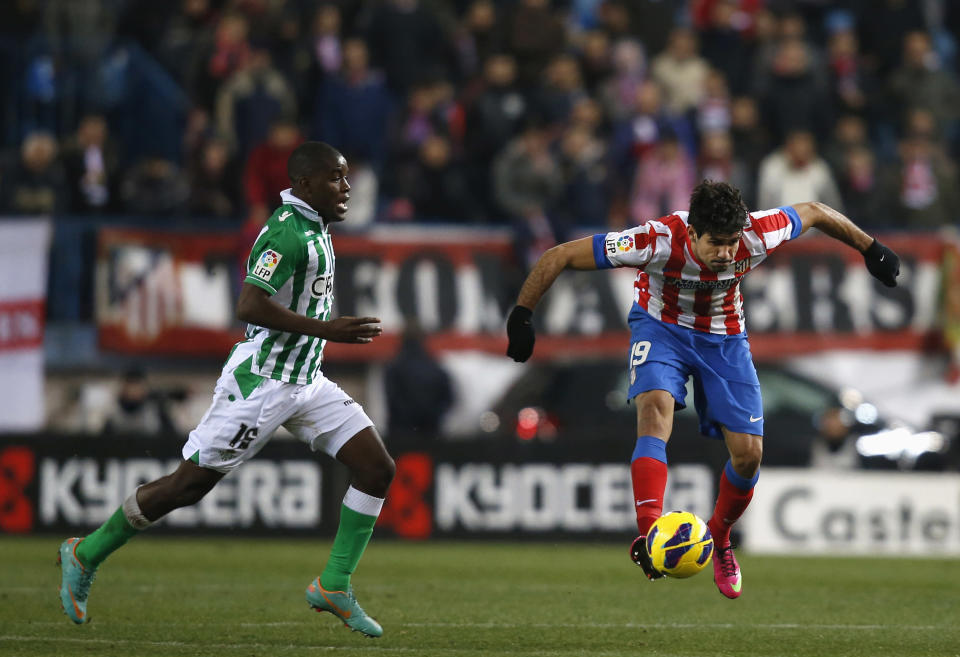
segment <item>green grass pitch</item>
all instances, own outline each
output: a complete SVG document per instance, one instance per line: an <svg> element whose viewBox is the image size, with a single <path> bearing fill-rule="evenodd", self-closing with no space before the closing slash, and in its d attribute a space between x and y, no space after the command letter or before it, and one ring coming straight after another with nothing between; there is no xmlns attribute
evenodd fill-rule
<svg viewBox="0 0 960 657"><path fill-rule="evenodd" d="M302 591L323 565L329 541L143 537L131 542L103 565L91 592L89 625L75 627L61 612L56 591L60 571L54 566L59 537L0 538L0 655L113 656L385 655L448 656L495 655L686 656L947 657L960 655L960 561L936 559L777 558L743 555L744 593L739 600L727 600L715 589L709 569L692 579L648 583L627 556L627 544L403 542L374 539L353 581L361 603L385 628L384 637L374 641L348 631L333 616L311 612Z"/></svg>

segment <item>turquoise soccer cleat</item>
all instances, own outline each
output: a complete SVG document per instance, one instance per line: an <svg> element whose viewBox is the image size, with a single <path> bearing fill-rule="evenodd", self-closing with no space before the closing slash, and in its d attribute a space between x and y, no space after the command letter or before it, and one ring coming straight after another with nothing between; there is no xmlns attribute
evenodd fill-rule
<svg viewBox="0 0 960 657"><path fill-rule="evenodd" d="M345 625L353 631L359 632L370 638L376 638L382 636L383 632L381 625L368 615L357 602L351 586L347 591L327 591L321 587L319 576L306 589L306 599L310 606L318 612L330 612L342 621Z"/></svg>
<svg viewBox="0 0 960 657"><path fill-rule="evenodd" d="M57 562L61 569L61 583L59 589L60 600L63 611L74 623L82 624L90 621L87 612L87 601L91 584L95 578L96 570L89 570L84 567L77 558L75 553L76 547L82 539L74 537L64 541L59 548Z"/></svg>

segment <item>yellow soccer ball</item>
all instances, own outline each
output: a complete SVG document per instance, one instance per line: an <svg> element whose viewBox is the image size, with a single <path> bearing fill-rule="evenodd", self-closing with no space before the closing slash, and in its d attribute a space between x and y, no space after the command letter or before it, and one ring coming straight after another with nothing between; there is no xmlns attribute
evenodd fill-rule
<svg viewBox="0 0 960 657"><path fill-rule="evenodd" d="M649 529L646 540L646 546L654 567L662 573L675 578L688 578L702 571L711 560L714 546L711 533L705 522L695 514L685 511L672 511L658 518Z"/></svg>

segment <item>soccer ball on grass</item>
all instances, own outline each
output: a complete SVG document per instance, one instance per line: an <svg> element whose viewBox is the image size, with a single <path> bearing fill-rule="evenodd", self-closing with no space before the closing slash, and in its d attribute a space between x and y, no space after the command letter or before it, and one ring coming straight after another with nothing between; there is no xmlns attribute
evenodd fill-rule
<svg viewBox="0 0 960 657"><path fill-rule="evenodd" d="M693 513L684 511L672 511L658 518L649 529L646 540L647 551L655 568L666 575L676 578L688 578L703 570L711 560L714 546L711 533L705 522Z"/></svg>

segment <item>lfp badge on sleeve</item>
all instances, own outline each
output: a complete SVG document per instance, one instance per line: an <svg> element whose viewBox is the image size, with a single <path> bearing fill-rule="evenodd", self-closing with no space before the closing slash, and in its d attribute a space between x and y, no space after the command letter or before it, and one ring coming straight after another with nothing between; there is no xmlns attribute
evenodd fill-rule
<svg viewBox="0 0 960 657"><path fill-rule="evenodd" d="M251 274L265 281L269 281L283 256L272 250L267 250L262 253L258 259Z"/></svg>

